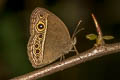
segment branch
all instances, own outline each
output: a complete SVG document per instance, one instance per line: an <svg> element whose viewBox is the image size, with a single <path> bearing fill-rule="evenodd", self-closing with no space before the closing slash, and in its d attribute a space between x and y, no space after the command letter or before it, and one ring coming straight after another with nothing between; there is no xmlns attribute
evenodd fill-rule
<svg viewBox="0 0 120 80"><path fill-rule="evenodd" d="M57 72L71 67L84 62L97 58L103 56L118 52L120 52L120 43L116 43L114 44L107 44L103 46L95 47L94 47L91 49L82 53L80 53L80 54L69 58L61 62L58 62L49 66L42 68L32 72L26 74L12 79L10 80L32 80L40 78L51 74Z"/></svg>
<svg viewBox="0 0 120 80"><path fill-rule="evenodd" d="M103 39L102 37L102 33L100 28L94 15L92 13L92 17L95 23L98 34L98 36L99 36L95 46L89 50L86 51L78 54L78 55L71 57L61 62L59 62L55 63L43 68L37 70L26 74L18 77L16 77L10 80L32 80L40 78L54 73L65 69L69 68L78 64L80 64L87 61L103 56L115 53L120 52L120 43L109 44L105 44Z"/></svg>

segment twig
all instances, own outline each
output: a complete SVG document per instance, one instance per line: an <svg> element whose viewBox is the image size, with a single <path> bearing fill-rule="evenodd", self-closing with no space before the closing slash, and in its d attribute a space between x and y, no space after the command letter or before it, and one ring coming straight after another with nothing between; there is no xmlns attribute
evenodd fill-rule
<svg viewBox="0 0 120 80"><path fill-rule="evenodd" d="M103 39L102 31L101 30L100 26L97 21L95 15L92 13L91 15L94 21L95 25L98 35L98 39L95 41L97 41L95 46L98 46L106 44L105 43Z"/></svg>
<svg viewBox="0 0 120 80"><path fill-rule="evenodd" d="M96 46L95 46L91 49L87 51L80 53L77 55L69 58L61 62L58 62L43 68L37 70L26 74L18 77L16 77L10 80L32 80L40 78L51 74L65 69L68 68L69 68L76 65L90 60L103 56L111 54L118 52L120 52L120 43L109 44L105 44L103 39L102 38L102 33L100 28L94 15L92 13L92 17L95 23L97 29L98 35L99 36L98 39Z"/></svg>

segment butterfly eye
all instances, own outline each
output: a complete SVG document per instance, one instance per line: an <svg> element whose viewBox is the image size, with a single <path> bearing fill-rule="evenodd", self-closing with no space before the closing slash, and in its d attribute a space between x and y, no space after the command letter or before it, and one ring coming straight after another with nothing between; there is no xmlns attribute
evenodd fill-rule
<svg viewBox="0 0 120 80"><path fill-rule="evenodd" d="M38 48L38 44L37 45L36 43L35 48Z"/></svg>
<svg viewBox="0 0 120 80"><path fill-rule="evenodd" d="M39 38L42 38L42 34L41 35L40 33Z"/></svg>
<svg viewBox="0 0 120 80"><path fill-rule="evenodd" d="M37 30L39 31L43 31L45 27L44 23L41 22L37 24Z"/></svg>
<svg viewBox="0 0 120 80"><path fill-rule="evenodd" d="M38 48L36 51L36 53L39 53L40 52Z"/></svg>
<svg viewBox="0 0 120 80"><path fill-rule="evenodd" d="M44 25L42 24L38 24L38 28L40 29L43 29L44 27Z"/></svg>
<svg viewBox="0 0 120 80"><path fill-rule="evenodd" d="M42 16L44 15L40 14L40 18L44 17Z"/></svg>

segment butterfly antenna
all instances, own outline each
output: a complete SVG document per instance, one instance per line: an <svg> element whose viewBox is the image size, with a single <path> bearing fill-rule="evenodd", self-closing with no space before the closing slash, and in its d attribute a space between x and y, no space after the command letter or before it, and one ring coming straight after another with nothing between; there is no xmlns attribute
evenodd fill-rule
<svg viewBox="0 0 120 80"><path fill-rule="evenodd" d="M77 25L73 33L72 38L72 40L75 36L76 35L82 30L84 30L84 28L78 29L80 24L82 21L83 20L80 20Z"/></svg>

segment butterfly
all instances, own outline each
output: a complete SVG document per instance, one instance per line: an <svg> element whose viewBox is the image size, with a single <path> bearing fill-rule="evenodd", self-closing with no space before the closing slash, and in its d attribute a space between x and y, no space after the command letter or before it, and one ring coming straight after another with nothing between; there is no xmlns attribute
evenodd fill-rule
<svg viewBox="0 0 120 80"><path fill-rule="evenodd" d="M77 28L75 31L73 36L71 38L69 32L66 26L56 15L49 11L43 8L39 8L39 7L34 10L33 11L30 18L30 36L27 47L27 51L29 58L30 62L31 62L33 67L35 68L39 68L46 65L51 63L61 57L70 52L75 45L76 43L76 38L74 37L77 31Z"/></svg>

